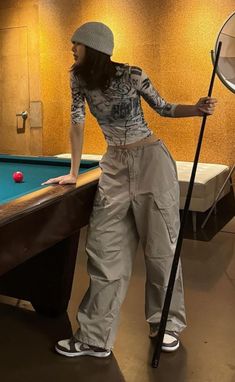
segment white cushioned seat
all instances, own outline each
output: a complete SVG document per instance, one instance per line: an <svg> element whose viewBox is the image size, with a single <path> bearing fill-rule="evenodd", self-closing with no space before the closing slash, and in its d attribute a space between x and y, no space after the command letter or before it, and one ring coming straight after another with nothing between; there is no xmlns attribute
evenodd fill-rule
<svg viewBox="0 0 235 382"><path fill-rule="evenodd" d="M82 155L81 159L88 160L96 160L100 161L102 157L102 155L98 154L82 154ZM54 155L59 158L67 158L67 159L71 158L71 154L69 153L65 153L63 154L62 154Z"/></svg>
<svg viewBox="0 0 235 382"><path fill-rule="evenodd" d="M217 195L228 175L229 171L229 166L220 164L198 163L195 179L194 188L193 187L192 197L189 210L193 211L204 212L210 208L215 200ZM176 161L178 176L180 187L180 209L184 208L188 188L192 170L193 162ZM229 192L230 188L230 185L228 181L227 184L220 198L221 198Z"/></svg>

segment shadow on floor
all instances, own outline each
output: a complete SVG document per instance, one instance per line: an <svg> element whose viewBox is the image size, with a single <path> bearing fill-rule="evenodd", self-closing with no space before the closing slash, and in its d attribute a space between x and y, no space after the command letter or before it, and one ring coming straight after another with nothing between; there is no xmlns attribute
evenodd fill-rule
<svg viewBox="0 0 235 382"><path fill-rule="evenodd" d="M4 304L0 304L0 321L2 330L0 338L0 347L5 350L1 352L1 380L5 382L20 382L55 381L59 382L71 380L71 381L98 382L104 381L121 382L125 381L113 354L105 360L87 356L79 358L67 358L59 355L53 350L55 342L60 339L70 337L72 333L71 326L67 314L55 319L46 318L27 310Z"/></svg>
<svg viewBox="0 0 235 382"><path fill-rule="evenodd" d="M198 241L184 240L182 248L182 252L181 256L183 267L188 272L184 272L184 283L186 288L201 291L208 292L214 288L222 277L226 277L227 272L231 273L230 270L234 265L234 236L225 232L220 232L209 242Z"/></svg>

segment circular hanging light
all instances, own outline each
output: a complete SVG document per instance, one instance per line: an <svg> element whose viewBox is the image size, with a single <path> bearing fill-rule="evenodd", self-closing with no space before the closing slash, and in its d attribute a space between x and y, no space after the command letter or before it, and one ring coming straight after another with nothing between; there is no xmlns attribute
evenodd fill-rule
<svg viewBox="0 0 235 382"><path fill-rule="evenodd" d="M218 35L216 42L215 48L215 52L217 51L220 40L222 43L221 51L218 64L217 73L218 76L225 86L230 90L235 93L235 11L225 22L222 27ZM213 64L215 60L215 55L214 51L211 51Z"/></svg>

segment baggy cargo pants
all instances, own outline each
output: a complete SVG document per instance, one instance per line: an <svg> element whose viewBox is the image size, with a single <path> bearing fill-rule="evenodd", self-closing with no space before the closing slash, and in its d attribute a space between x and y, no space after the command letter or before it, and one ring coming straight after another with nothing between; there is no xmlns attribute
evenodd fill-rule
<svg viewBox="0 0 235 382"><path fill-rule="evenodd" d="M133 262L140 239L145 257L146 271L145 302L145 313L147 322L158 324L160 319L180 225L179 212L179 187L175 162L164 144L160 139L155 142L133 148L126 149L109 145L100 162L101 173L88 228L86 247L88 258L88 271L90 278L90 284L78 310L77 319L80 327L74 337L84 343L108 349L112 349L115 339L120 308L126 294L132 270ZM181 264L179 263L166 329L181 332L186 326Z"/></svg>

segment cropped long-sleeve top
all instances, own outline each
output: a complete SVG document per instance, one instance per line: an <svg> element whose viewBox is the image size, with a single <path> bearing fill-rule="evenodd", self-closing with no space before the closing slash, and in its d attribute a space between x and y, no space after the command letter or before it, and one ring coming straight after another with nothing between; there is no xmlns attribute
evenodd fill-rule
<svg viewBox="0 0 235 382"><path fill-rule="evenodd" d="M73 124L84 122L86 111L85 101L87 101L90 111L97 121L101 128L108 145L126 145L140 140L153 134L153 131L149 128L144 116L141 103L141 96L149 104L152 109L162 116L167 117L174 117L174 111L177 105L168 102L163 99L155 88L145 72L140 67L125 65L123 66L119 65L115 66L117 70L116 75L111 81L110 86L104 91L99 89L89 90L86 88L85 83L71 72L71 92L72 96L71 113L71 120Z"/></svg>

